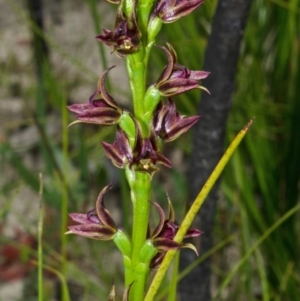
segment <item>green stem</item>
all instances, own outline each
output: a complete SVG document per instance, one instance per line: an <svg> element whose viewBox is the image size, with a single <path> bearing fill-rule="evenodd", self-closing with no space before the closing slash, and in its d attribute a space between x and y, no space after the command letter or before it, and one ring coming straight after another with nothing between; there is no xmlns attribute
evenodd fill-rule
<svg viewBox="0 0 300 301"><path fill-rule="evenodd" d="M207 196L229 160L237 147L245 135L252 124L253 120L250 120L248 124L241 130L230 145L212 173L198 195L184 219L174 239L174 241L181 243L186 233ZM160 267L155 276L144 300L145 301L150 301L154 300L154 298L170 264L175 255L177 251L168 251Z"/></svg>
<svg viewBox="0 0 300 301"><path fill-rule="evenodd" d="M147 39L147 35L146 37L148 24L149 20L149 16L153 5L154 0L140 0L138 3L137 11L137 15L138 23L140 29L143 35L144 41L148 40Z"/></svg>
<svg viewBox="0 0 300 301"><path fill-rule="evenodd" d="M64 277L66 273L67 241L67 235L65 235L66 230L68 221L68 190L66 180L62 184L62 189L61 216L61 253L62 259L61 272ZM62 100L62 127L63 161L63 170L66 171L68 167L68 133L67 129L68 121L68 112L66 108L67 106L66 101L66 97L63 97ZM67 301L64 296L62 293L62 301Z"/></svg>
<svg viewBox="0 0 300 301"><path fill-rule="evenodd" d="M42 174L39 175L40 180L39 201L39 211L38 232L38 301L43 301L44 297L43 292L43 248L42 244L43 226L44 210L42 202L43 190L43 181Z"/></svg>
<svg viewBox="0 0 300 301"><path fill-rule="evenodd" d="M133 207L133 218L132 241L131 270L131 275L125 277L130 283L134 282L130 292L132 300L138 301L143 300L144 293L148 272L148 268L144 264L140 263L139 256L140 251L145 242L147 235L150 208L151 178L149 174L128 169L126 170L126 174L131 190L131 196Z"/></svg>
<svg viewBox="0 0 300 301"><path fill-rule="evenodd" d="M131 269L125 268L125 273L126 285L133 283L130 293L130 301L140 301L144 299L145 287L149 272L148 265L140 262L139 255L142 248L147 237L148 223L150 208L151 179L150 175L144 172L133 171L135 169L126 168L126 175L131 191L131 196L133 207L132 249L131 260ZM134 116L140 125L143 137L147 137L150 126L150 122L146 123L143 118L145 111L144 104L144 100L146 88L146 80L149 55L151 47L147 47L148 36L147 32L149 17L154 0L141 0L137 2L137 17L139 29L141 33L141 38L140 47L138 52L127 56L126 61L132 95L134 111ZM126 0L125 7L131 7L131 0ZM126 15L130 15L129 10Z"/></svg>
<svg viewBox="0 0 300 301"><path fill-rule="evenodd" d="M141 122L144 111L143 104L143 100L145 93L146 80L145 77L145 71L146 67L144 63L144 51L141 50L140 52L130 55L128 55L126 60L128 73L130 82L130 86L132 93L133 102L134 110L135 117Z"/></svg>

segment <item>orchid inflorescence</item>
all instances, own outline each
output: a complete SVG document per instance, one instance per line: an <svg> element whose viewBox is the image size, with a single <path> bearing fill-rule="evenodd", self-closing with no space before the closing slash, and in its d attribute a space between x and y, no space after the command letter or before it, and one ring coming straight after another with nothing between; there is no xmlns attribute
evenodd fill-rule
<svg viewBox="0 0 300 301"><path fill-rule="evenodd" d="M72 124L81 123L87 123L106 126L111 125L116 125L116 137L113 143L102 142L105 154L117 168L124 169L131 192L131 198L133 206L133 225L131 238L122 228L117 227L109 212L104 205L104 196L112 187L111 183L103 188L98 197L95 208L85 213L71 213L70 218L78 224L70 226L68 233L76 234L86 237L99 240L113 240L123 255L125 274L125 283L126 289L122 300L140 301L144 299L147 278L151 269L156 270L161 263L167 251L183 248L191 248L197 253L196 248L191 244L182 243L174 240L179 227L176 223L174 210L168 196L169 214L167 218L161 206L157 203L151 203L151 181L160 164L172 168L171 161L161 153L162 142L171 142L187 131L199 120L199 116L186 117L180 114L172 97L193 89L201 89L207 91L199 82L208 76L210 72L190 70L177 62L177 56L173 47L168 42L165 46L156 46L167 56L167 63L157 81L146 88L146 76L149 54L163 23L171 23L189 14L201 4L204 0L158 0L153 8L153 0L113 0L108 2L118 5L114 30L103 29L103 33L97 36L97 40L112 48L112 52L125 59L129 76L134 111L132 113L122 109L117 102L106 89L105 81L109 71L116 66L109 68L103 72L99 79L96 90L90 97L87 103L70 105L68 109L78 117ZM159 223L151 233L148 223L151 204L155 207L159 216ZM189 229L184 238L200 236L201 231L194 229ZM109 300L114 300L114 287L110 295Z"/></svg>

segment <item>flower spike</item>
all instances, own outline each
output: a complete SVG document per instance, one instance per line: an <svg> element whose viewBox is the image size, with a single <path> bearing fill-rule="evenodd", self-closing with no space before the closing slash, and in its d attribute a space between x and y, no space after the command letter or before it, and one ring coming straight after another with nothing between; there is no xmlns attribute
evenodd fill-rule
<svg viewBox="0 0 300 301"><path fill-rule="evenodd" d="M165 97L170 97L196 88L204 90L209 93L207 89L199 84L199 81L206 78L209 74L209 72L203 71L194 71L190 70L183 66L177 63L177 56L175 51L171 45L167 43L168 49L164 47L160 47L166 54L168 59L168 63L155 85L155 87L159 90L161 95Z"/></svg>
<svg viewBox="0 0 300 301"><path fill-rule="evenodd" d="M116 66L112 66L103 72L98 81L97 90L93 93L89 99L88 103L84 104L74 104L67 107L71 112L76 114L78 120L70 124L72 125L78 123L87 123L103 125L110 125L118 123L121 117L122 111L112 97L107 91L105 85L105 80L108 72Z"/></svg>

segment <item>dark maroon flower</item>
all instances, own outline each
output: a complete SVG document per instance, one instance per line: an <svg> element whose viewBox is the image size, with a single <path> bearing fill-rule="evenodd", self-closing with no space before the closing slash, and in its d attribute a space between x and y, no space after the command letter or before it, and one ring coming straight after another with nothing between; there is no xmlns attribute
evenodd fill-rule
<svg viewBox="0 0 300 301"><path fill-rule="evenodd" d="M112 162L116 167L120 168L124 168L127 164L131 164L133 160L133 157L132 150L129 143L128 139L125 133L118 126L116 134L116 138L113 144L105 143L107 142L102 142L102 145L104 149L106 155Z"/></svg>
<svg viewBox="0 0 300 301"><path fill-rule="evenodd" d="M181 248L189 248L193 250L197 253L196 249L193 245L188 243L186 244L182 244L178 243L173 240L179 228L179 227L175 222L175 215L173 207L169 199L169 215L167 220L165 214L161 206L156 203L152 203L158 211L159 215L159 223L153 232L151 236L151 240L153 244L153 246L157 249L158 253L152 258L150 265L151 269L156 269L162 261L164 257L166 252L170 250L177 250ZM184 238L196 237L202 234L201 230L190 228L187 232Z"/></svg>
<svg viewBox="0 0 300 301"><path fill-rule="evenodd" d="M181 65L177 63L177 56L175 51L171 45L167 43L168 49L164 47L160 47L166 54L168 59L168 63L155 85L155 86L160 92L161 96L169 97L180 94L187 91L197 88L204 90L208 92L208 90L204 87L199 84L199 81L206 78L209 74L209 72L203 71L192 71Z"/></svg>
<svg viewBox="0 0 300 301"><path fill-rule="evenodd" d="M189 130L189 128L195 124L199 120L200 116L185 117L179 114L176 109L176 106L173 100L169 98L168 102L165 106L161 103L158 105L155 113L153 119L153 126L156 134L166 142L172 141L179 137L182 134Z"/></svg>
<svg viewBox="0 0 300 301"><path fill-rule="evenodd" d="M115 28L113 32L107 29L103 29L103 34L96 36L96 39L101 42L102 42L108 46L112 47L114 53L116 51L119 56L123 57L128 54L136 52L139 48L140 38L141 34L136 21L136 8L132 9L131 17L127 18L123 12L122 7L122 1L121 1L118 8Z"/></svg>
<svg viewBox="0 0 300 301"><path fill-rule="evenodd" d="M134 151L134 158L133 163L137 164L137 170L149 173L151 175L155 174L153 173L158 170L157 164L162 164L169 168L173 167L172 166L171 162L164 156L159 152L156 142L154 130L151 130L150 137L148 138L142 138L139 130L138 133L137 142Z"/></svg>
<svg viewBox="0 0 300 301"><path fill-rule="evenodd" d="M77 213L73 213L69 214L73 221L74 221L80 224L68 227L69 231L65 234L77 234L82 236L91 238L99 240L111 240L114 236L117 231L117 228L109 212L105 207L103 202L104 200L104 196L110 188L111 189L112 185L105 186L100 193L96 202L96 208L87 212L86 214Z"/></svg>
<svg viewBox="0 0 300 301"><path fill-rule="evenodd" d="M186 16L203 3L203 0L158 0L153 14L152 17L158 16L164 23L171 23L177 20L182 17Z"/></svg>
<svg viewBox="0 0 300 301"><path fill-rule="evenodd" d="M89 99L89 102L85 104L74 104L67 107L72 112L76 114L78 120L72 123L71 125L77 123L87 123L105 125L110 125L118 123L120 119L122 112L121 108L117 104L112 97L107 91L105 87L105 79L107 74L110 70L116 66L114 66L106 70L105 70L99 79L97 89L92 95Z"/></svg>
<svg viewBox="0 0 300 301"><path fill-rule="evenodd" d="M128 165L131 169L133 166L138 170L143 172L147 172L152 175L156 171L158 170L157 164L162 164L170 168L172 166L170 161L158 151L157 146L155 142L155 134L152 129L150 138L142 138L140 130L138 124L136 123L136 130L137 134L136 141L133 151L130 145L128 138L122 129L118 127L117 129L116 138L113 144L102 142L103 147L106 155L112 162L116 167L120 168L124 168Z"/></svg>

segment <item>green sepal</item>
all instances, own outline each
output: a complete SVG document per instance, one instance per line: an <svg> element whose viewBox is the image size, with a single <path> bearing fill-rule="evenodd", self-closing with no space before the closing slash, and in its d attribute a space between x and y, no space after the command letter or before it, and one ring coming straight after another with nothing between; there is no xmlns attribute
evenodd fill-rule
<svg viewBox="0 0 300 301"><path fill-rule="evenodd" d="M139 254L139 258L142 263L149 263L154 256L156 255L157 251L157 249L153 246L152 241L148 239L144 244L141 249Z"/></svg>
<svg viewBox="0 0 300 301"><path fill-rule="evenodd" d="M160 31L162 26L163 22L160 18L156 16L157 17L152 18L149 23L148 28L148 43L154 42L156 38L156 37Z"/></svg>
<svg viewBox="0 0 300 301"><path fill-rule="evenodd" d="M144 100L144 107L145 113L143 117L144 122L147 124L149 124L152 118L153 114L153 113L159 102L161 97L159 90L153 85L149 87L145 95Z"/></svg>
<svg viewBox="0 0 300 301"><path fill-rule="evenodd" d="M119 123L120 128L125 132L129 141L131 148L133 149L135 145L136 141L136 126L134 121L130 113L126 111L123 111Z"/></svg>
<svg viewBox="0 0 300 301"><path fill-rule="evenodd" d="M131 257L132 245L130 239L126 233L119 229L114 236L113 239L114 242L123 255L124 256Z"/></svg>

